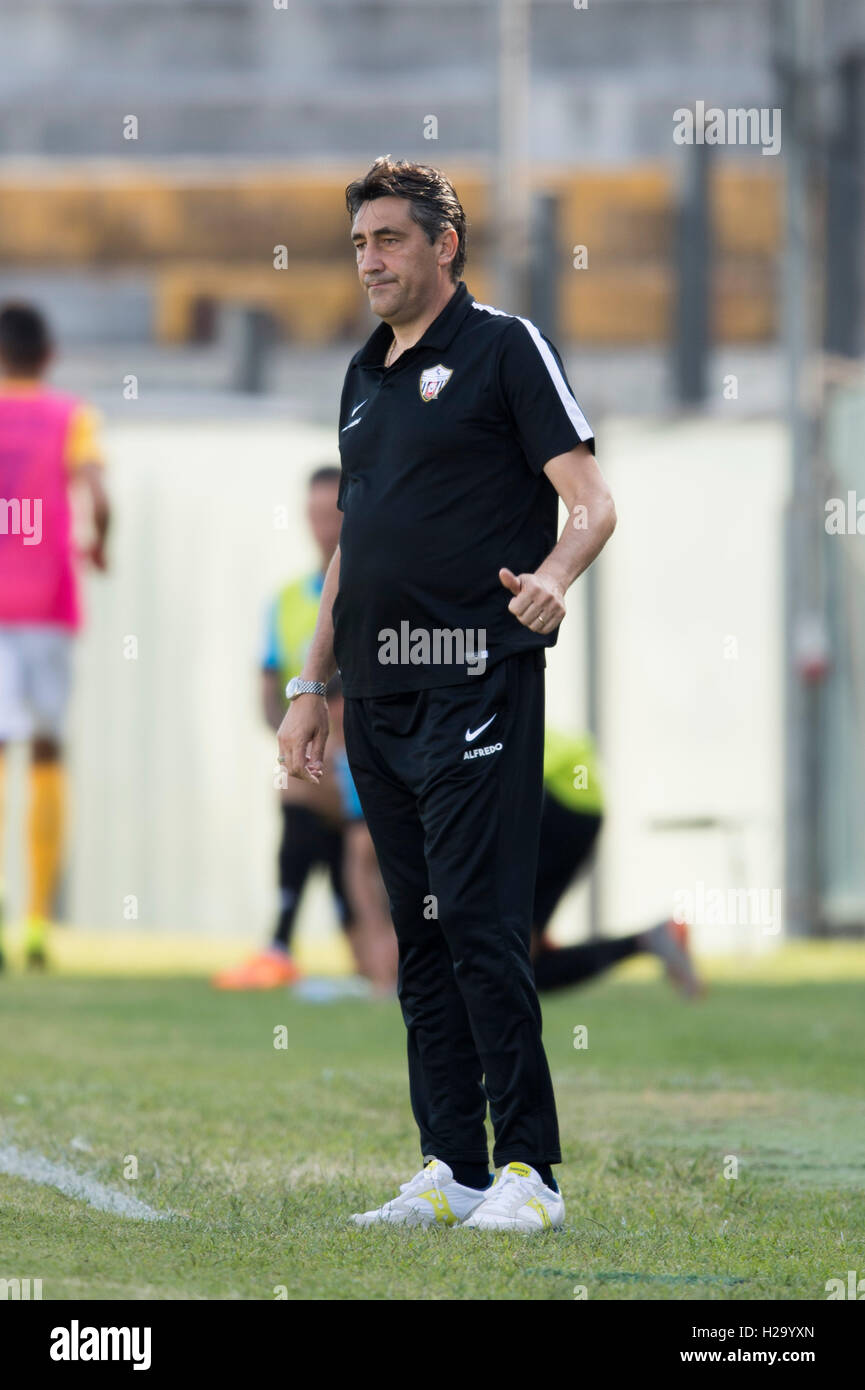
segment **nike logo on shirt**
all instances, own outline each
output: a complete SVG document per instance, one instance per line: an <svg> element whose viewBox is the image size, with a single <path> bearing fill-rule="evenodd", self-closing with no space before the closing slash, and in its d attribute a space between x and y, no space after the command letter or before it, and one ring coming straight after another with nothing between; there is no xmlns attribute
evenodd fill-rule
<svg viewBox="0 0 865 1390"><path fill-rule="evenodd" d="M495 713L490 719L473 731L471 729L467 729L465 736L466 743L472 741L484 731L493 722L496 717Z"/></svg>

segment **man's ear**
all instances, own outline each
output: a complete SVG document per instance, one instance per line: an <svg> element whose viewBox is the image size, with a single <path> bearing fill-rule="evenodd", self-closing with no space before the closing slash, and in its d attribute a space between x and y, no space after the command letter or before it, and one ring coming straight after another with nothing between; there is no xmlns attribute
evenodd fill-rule
<svg viewBox="0 0 865 1390"><path fill-rule="evenodd" d="M458 248L458 237L455 229L449 228L442 234L443 238L453 236L454 239L451 254L446 256L440 256L439 264L444 265L450 265L455 258ZM443 241L443 251L448 250Z"/></svg>

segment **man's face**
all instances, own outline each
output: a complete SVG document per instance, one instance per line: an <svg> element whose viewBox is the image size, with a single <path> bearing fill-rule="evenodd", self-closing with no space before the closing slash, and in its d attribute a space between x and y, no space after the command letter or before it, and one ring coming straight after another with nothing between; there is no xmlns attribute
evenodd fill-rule
<svg viewBox="0 0 865 1390"><path fill-rule="evenodd" d="M388 195L363 204L355 217L351 234L356 250L358 276L367 293L370 306L376 315L393 325L412 321L436 293L440 280L440 257L446 232L431 245L424 230L412 219L409 200Z"/></svg>
<svg viewBox="0 0 865 1390"><path fill-rule="evenodd" d="M310 528L325 564L328 564L335 551L340 535L342 516L337 506L338 482L322 482L314 485L309 489L307 505L307 517Z"/></svg>

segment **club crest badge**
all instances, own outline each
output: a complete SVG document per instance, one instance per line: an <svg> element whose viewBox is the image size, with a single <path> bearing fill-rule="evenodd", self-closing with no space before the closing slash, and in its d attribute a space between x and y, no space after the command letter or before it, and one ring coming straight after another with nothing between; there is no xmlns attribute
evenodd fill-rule
<svg viewBox="0 0 865 1390"><path fill-rule="evenodd" d="M422 400L429 401L436 399L453 374L453 370L440 364L433 367L425 370L420 374L419 387Z"/></svg>

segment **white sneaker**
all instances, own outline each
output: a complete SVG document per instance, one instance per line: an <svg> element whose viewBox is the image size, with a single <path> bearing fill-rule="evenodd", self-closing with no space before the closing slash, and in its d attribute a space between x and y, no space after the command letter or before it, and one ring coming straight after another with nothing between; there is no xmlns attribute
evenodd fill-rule
<svg viewBox="0 0 865 1390"><path fill-rule="evenodd" d="M464 1227L485 1230L508 1230L525 1233L563 1227L565 1210L562 1195L546 1186L536 1171L527 1164L512 1161L502 1171L499 1177L472 1215L463 1223Z"/></svg>
<svg viewBox="0 0 865 1390"><path fill-rule="evenodd" d="M353 1214L351 1219L358 1227L383 1223L401 1224L410 1226L457 1225L472 1213L484 1199L485 1192L454 1182L452 1171L446 1163L432 1158L409 1182L400 1185L400 1195L371 1211Z"/></svg>

